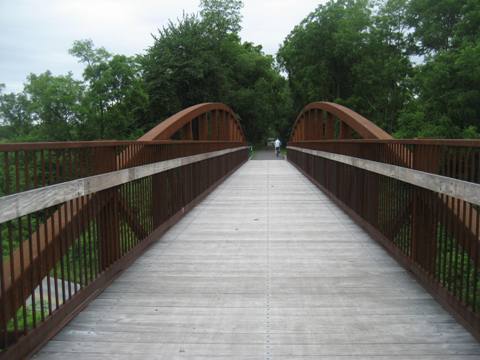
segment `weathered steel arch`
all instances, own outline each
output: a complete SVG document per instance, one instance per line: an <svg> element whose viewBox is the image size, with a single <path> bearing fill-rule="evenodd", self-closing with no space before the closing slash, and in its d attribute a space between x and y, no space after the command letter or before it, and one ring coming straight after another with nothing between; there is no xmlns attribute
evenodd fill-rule
<svg viewBox="0 0 480 360"><path fill-rule="evenodd" d="M392 136L366 118L352 110L344 106L329 102L312 102L303 108L296 120L292 129L290 141L293 142L309 140L346 139L351 139L356 133L358 138L369 139L380 139L385 140L392 139Z"/></svg>
<svg viewBox="0 0 480 360"><path fill-rule="evenodd" d="M221 103L203 103L192 106L181 111L170 117L159 124L138 139L140 141L169 140L203 140L226 141L246 142L243 130L235 114L230 107Z"/></svg>

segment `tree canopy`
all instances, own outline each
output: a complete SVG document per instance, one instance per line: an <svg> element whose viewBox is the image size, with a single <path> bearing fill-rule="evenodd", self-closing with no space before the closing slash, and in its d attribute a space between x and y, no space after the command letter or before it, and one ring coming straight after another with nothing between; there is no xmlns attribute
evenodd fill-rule
<svg viewBox="0 0 480 360"><path fill-rule="evenodd" d="M238 115L249 141L256 143L278 135L286 142L295 116L303 106L312 101L324 100L337 102L352 108L396 136L406 138L423 137L480 138L480 1L473 0L331 0L315 9L290 32L275 57L264 53L261 46L241 39L242 0L200 0L199 14L184 14L179 20L170 22L153 35L152 45L143 54L132 56L114 54L88 40L75 41L69 51L85 68L80 80L71 74L55 75L48 71L28 76L21 92L6 93L0 84L0 141L79 140L106 139L134 139L180 109L202 102L222 102L228 104Z"/></svg>
<svg viewBox="0 0 480 360"><path fill-rule="evenodd" d="M480 85L479 81L480 61L479 53L480 5L478 1L462 0L458 1L442 0L335 0L319 6L288 35L278 53L278 61L287 73L295 107L297 111L306 103L319 99L339 102L354 109L398 137L448 137L452 138L471 137L480 137Z"/></svg>
<svg viewBox="0 0 480 360"><path fill-rule="evenodd" d="M203 102L223 102L231 106L239 115L247 137L252 142L259 142L269 133L278 133L286 129L290 114L288 84L276 68L273 57L264 54L261 47L248 42L242 42L237 34L240 27L240 1L231 2L215 0L204 0L201 15L185 15L176 23L171 23L159 32L152 47L148 49L143 62L144 76L150 100L150 118L164 118L186 107Z"/></svg>

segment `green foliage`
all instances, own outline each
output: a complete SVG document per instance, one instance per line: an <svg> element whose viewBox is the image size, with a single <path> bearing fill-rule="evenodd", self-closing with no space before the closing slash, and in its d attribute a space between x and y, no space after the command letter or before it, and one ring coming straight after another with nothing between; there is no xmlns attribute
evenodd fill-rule
<svg viewBox="0 0 480 360"><path fill-rule="evenodd" d="M85 65L83 80L75 80L72 74L54 76L49 70L39 75L30 74L27 79L23 91L17 94L0 94L0 141L54 141L108 139L125 139L134 138L148 129L147 111L148 107L148 96L145 91L139 58L111 54L103 48L95 48L91 40L75 41L69 52Z"/></svg>
<svg viewBox="0 0 480 360"><path fill-rule="evenodd" d="M413 36L421 52L429 54L448 50L459 47L465 41L474 41L478 38L478 34L480 26L480 3L476 0L410 0L408 3L406 20L413 30Z"/></svg>
<svg viewBox="0 0 480 360"><path fill-rule="evenodd" d="M24 89L16 94L5 94L0 85L0 142L13 141L121 139L134 139L177 111L198 103L214 101L228 103L238 114L248 138L253 144L278 135L285 143L296 114L308 102L321 100L338 102L354 109L397 137L451 137L480 138L480 1L473 0L331 0L319 6L294 28L284 41L275 59L263 53L261 46L240 40L243 1L239 0L200 0L200 11L198 15L185 14L178 22L171 22L154 35L154 42L144 55L131 57L113 54L102 47L95 47L91 40L76 41L69 52L85 66L82 80L77 80L70 74L56 76L47 71L42 74L28 76Z"/></svg>
<svg viewBox="0 0 480 360"><path fill-rule="evenodd" d="M3 120L0 128L0 139L17 138L24 138L31 130L33 125L32 122L32 115L29 106L28 100L25 94L16 94L12 93L8 94L1 94L1 87L0 90L0 118Z"/></svg>
<svg viewBox="0 0 480 360"><path fill-rule="evenodd" d="M420 48L424 52L446 50L450 48L453 44L454 29L460 18L460 12L466 0L410 0L408 8L408 23L414 30L414 36L419 43Z"/></svg>
<svg viewBox="0 0 480 360"><path fill-rule="evenodd" d="M241 29L241 24L242 16L240 12L243 6L243 2L240 0L201 0L200 3L201 11L200 13L202 18L209 28L209 32L215 33L221 36L229 33L238 34Z"/></svg>
<svg viewBox="0 0 480 360"><path fill-rule="evenodd" d="M480 114L480 42L476 44L466 44L457 49L437 53L430 61L419 67L415 78L419 96L414 101L413 107L420 110L415 111L416 117L407 112L401 117L402 127L397 131L398 136L441 137L460 138L467 137L472 138L479 137L478 129ZM405 133L404 127L416 130Z"/></svg>
<svg viewBox="0 0 480 360"><path fill-rule="evenodd" d="M480 67L478 43L478 30L480 26L480 5L479 1L421 0L334 0L320 6L298 25L285 40L278 54L278 61L288 74L295 108L299 111L306 103L316 100L336 101L352 108L364 115L389 132L399 137L478 137L480 93L479 75Z"/></svg>
<svg viewBox="0 0 480 360"><path fill-rule="evenodd" d="M476 1L430 1L410 0L408 22L415 28L413 35L419 48L419 53L427 53L426 62L417 67L412 89L416 95L409 106L413 113L407 109L400 117L400 126L396 133L396 136L464 138L480 138L480 41L478 36L480 27L480 3Z"/></svg>
<svg viewBox="0 0 480 360"><path fill-rule="evenodd" d="M238 36L241 2L217 1L202 1L201 17L193 15L185 15L176 23L170 23L156 35L154 45L148 50L143 62L145 80L150 100L150 118L155 121L173 114L182 109L195 104L205 102L223 102L231 106L239 115L248 139L254 143L267 137L268 132L280 133L284 129L289 117L293 116L289 107L289 95L286 82L275 68L273 57L265 55L260 47L248 42L242 43ZM223 21L218 19L225 15Z"/></svg>
<svg viewBox="0 0 480 360"><path fill-rule="evenodd" d="M353 79L352 66L364 52L363 45L367 36L366 31L370 22L370 11L367 7L366 1L357 1L343 0L341 1L331 1L324 5L321 5L304 20L288 35L278 53L278 60L282 67L287 71L294 98L296 108L300 108L310 101L321 99L328 100L333 100L337 98L348 98L352 92Z"/></svg>
<svg viewBox="0 0 480 360"><path fill-rule="evenodd" d="M83 92L83 87L81 82L74 80L71 73L65 76L54 76L48 71L39 75L31 74L28 78L24 91L29 100L29 106L32 116L34 122L41 122L41 126L39 129L39 137L43 140L71 140L76 138L73 125L81 122L82 115L81 110L81 100Z"/></svg>
<svg viewBox="0 0 480 360"><path fill-rule="evenodd" d="M321 5L302 22L287 38L280 49L278 55L279 62L288 73L296 108L299 109L309 102L317 100L337 101L353 108L370 118L389 131L393 130L400 110L404 105L408 97L405 81L411 70L407 52L407 41L403 33L404 29L402 23L404 1L388 1L376 16L372 16L372 4L366 0L340 0Z"/></svg>
<svg viewBox="0 0 480 360"><path fill-rule="evenodd" d="M2 141L31 141L54 140L71 140L76 138L75 125L82 121L81 101L84 89L80 81L74 80L71 73L56 77L48 71L39 75L29 74L23 91L17 94L0 94L0 116L1 120L0 137Z"/></svg>
<svg viewBox="0 0 480 360"><path fill-rule="evenodd" d="M121 55L112 55L103 48L95 48L90 39L82 41L76 41L69 52L87 66L84 71L84 79L87 85L87 90L83 102L86 119L79 128L81 138L86 139L100 138L105 139L128 138L135 136L136 130L144 127L146 120L146 110L148 103L148 99L141 76L141 68L137 57L129 57Z"/></svg>

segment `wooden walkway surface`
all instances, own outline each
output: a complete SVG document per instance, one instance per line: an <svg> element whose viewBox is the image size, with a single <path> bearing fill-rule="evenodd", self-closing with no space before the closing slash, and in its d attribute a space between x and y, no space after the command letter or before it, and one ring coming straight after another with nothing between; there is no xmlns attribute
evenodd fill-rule
<svg viewBox="0 0 480 360"><path fill-rule="evenodd" d="M273 149L256 150L252 156L252 160L284 160L284 156L281 154L277 157L276 158L275 150L272 148Z"/></svg>
<svg viewBox="0 0 480 360"><path fill-rule="evenodd" d="M249 161L156 243L36 355L37 359L169 359L293 359L480 359L480 345L447 313L376 243L293 167L285 161Z"/></svg>

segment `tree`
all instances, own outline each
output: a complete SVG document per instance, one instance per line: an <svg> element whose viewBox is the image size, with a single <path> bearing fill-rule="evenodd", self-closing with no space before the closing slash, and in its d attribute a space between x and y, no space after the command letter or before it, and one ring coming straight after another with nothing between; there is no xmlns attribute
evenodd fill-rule
<svg viewBox="0 0 480 360"><path fill-rule="evenodd" d="M406 15L406 0L389 0L377 4L378 10L372 18L372 22L365 40L363 57L352 67L353 79L353 89L352 96L344 102L365 115L388 132L392 133L398 128L398 116L412 97L410 87L413 68L410 58L412 46L411 39L407 36L409 29L405 21Z"/></svg>
<svg viewBox="0 0 480 360"><path fill-rule="evenodd" d="M454 44L454 31L458 23L462 18L462 10L465 6L468 0L409 0L407 8L407 22L413 29L413 35L421 52L429 54L433 52L450 49Z"/></svg>
<svg viewBox="0 0 480 360"><path fill-rule="evenodd" d="M301 108L308 102L320 99L328 100L345 99L352 95L352 67L363 55L367 34L367 30L371 22L370 13L367 1L361 0L341 0L339 1L330 1L324 5L321 5L297 26L286 38L278 53L278 61L289 76L289 80L297 109Z"/></svg>
<svg viewBox="0 0 480 360"><path fill-rule="evenodd" d="M209 32L217 35L230 34L238 34L241 29L241 22L242 18L241 11L243 7L243 2L240 0L201 0L200 5L201 10L200 14L204 22L209 28Z"/></svg>
<svg viewBox="0 0 480 360"><path fill-rule="evenodd" d="M408 4L409 24L415 28L413 33L418 45L420 53L426 54L425 62L416 68L412 86L415 96L399 117L400 127L395 135L403 137L446 137L451 138L480 137L480 43L479 39L480 19L480 2L467 0L453 1L445 1L411 0Z"/></svg>
<svg viewBox="0 0 480 360"><path fill-rule="evenodd" d="M400 137L422 137L449 138L480 137L480 41L474 44L466 43L458 49L439 52L426 63L418 68L414 80L417 96L399 118L401 126L396 135Z"/></svg>
<svg viewBox="0 0 480 360"><path fill-rule="evenodd" d="M337 0L321 5L297 26L287 37L278 53L278 60L289 76L289 81L296 109L300 110L304 105L312 101L322 100L339 102L360 112L389 131L394 131L399 113L409 96L405 81L412 70L408 52L408 41L405 36L403 7L406 1L398 0L391 0L384 3L376 4L377 13L373 12L373 3L365 0Z"/></svg>
<svg viewBox="0 0 480 360"><path fill-rule="evenodd" d="M30 74L25 85L24 91L28 99L28 110L31 111L32 121L39 124L39 140L71 140L77 137L75 129L75 125L79 124L82 120L81 102L84 89L81 82L73 79L72 73L66 75L54 76L48 71L40 75Z"/></svg>
<svg viewBox="0 0 480 360"><path fill-rule="evenodd" d="M218 99L224 87L223 83L225 76L221 71L220 59L215 55L215 43L206 36L206 26L199 18L193 15L185 15L175 24L171 22L154 37L155 41L154 45L148 50L143 62L144 75L149 95L151 100L150 115L155 122L184 108L198 103L208 101L208 97Z"/></svg>
<svg viewBox="0 0 480 360"><path fill-rule="evenodd" d="M143 56L128 56L112 54L103 47L96 47L91 40L76 41L69 52L85 65L82 81L75 80L71 74L55 76L48 72L29 76L22 92L15 94L3 94L0 85L0 139L9 141L135 138L167 117L189 106L204 102L224 102L237 112L248 139L254 143L279 134L286 141L295 116L306 103L319 100L335 101L358 111L397 137L480 137L480 2L475 0L331 0L319 6L295 27L283 42L276 59L264 53L261 46L240 40L242 0L200 0L200 15L185 15L176 22L171 22L154 36L154 43Z"/></svg>
<svg viewBox="0 0 480 360"><path fill-rule="evenodd" d="M84 72L84 78L87 88L83 103L86 113L85 121L80 126L80 131L82 138L90 139L94 138L121 139L135 137L143 132L146 125L146 113L148 106L148 97L145 91L138 57L129 57L122 55L112 55L103 48L95 48L91 39L90 40L76 41L69 52L86 65Z"/></svg>
<svg viewBox="0 0 480 360"><path fill-rule="evenodd" d="M203 102L223 102L231 106L239 115L248 139L253 142L260 142L271 131L279 131L279 124L287 121L276 116L287 116L289 101L283 98L287 84L275 67L273 57L265 55L260 47L248 42L242 43L238 35L240 17L236 12L242 2L214 1L203 1L201 16L185 15L176 23L171 22L155 36L155 43L147 52L143 62L144 75L150 99L150 115L153 122L167 117L186 107Z"/></svg>
<svg viewBox="0 0 480 360"><path fill-rule="evenodd" d="M16 93L2 94L2 84L0 84L0 112L1 128L0 139L9 139L26 140L29 133L33 127L29 101L24 93L14 94Z"/></svg>

